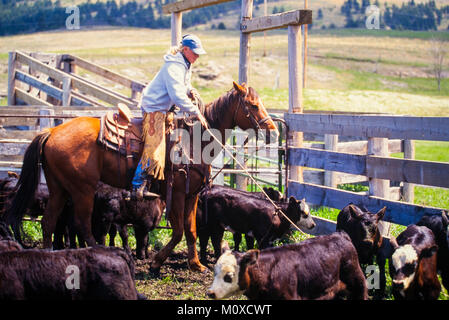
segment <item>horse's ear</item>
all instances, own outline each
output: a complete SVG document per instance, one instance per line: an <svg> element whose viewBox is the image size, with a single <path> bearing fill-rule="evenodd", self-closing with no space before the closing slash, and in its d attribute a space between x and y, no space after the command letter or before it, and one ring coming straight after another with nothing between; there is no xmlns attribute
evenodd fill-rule
<svg viewBox="0 0 449 320"><path fill-rule="evenodd" d="M236 90L242 95L246 95L247 91L247 90L244 84L242 85L240 85L234 81L233 80L233 85L235 90Z"/></svg>

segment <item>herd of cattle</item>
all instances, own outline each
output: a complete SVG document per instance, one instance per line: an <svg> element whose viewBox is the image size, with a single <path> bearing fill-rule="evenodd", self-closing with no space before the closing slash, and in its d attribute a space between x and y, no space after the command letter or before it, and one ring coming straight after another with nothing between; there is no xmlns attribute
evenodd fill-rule
<svg viewBox="0 0 449 320"><path fill-rule="evenodd" d="M392 285L392 293L395 299L438 299L441 289L438 273L445 288L449 289L449 219L447 213L424 217L415 225L410 225L396 238L390 238L389 243L381 236L378 225L385 215L386 207L375 214L349 203L338 215L336 230L333 234L311 238L297 243L273 247L273 242L287 233L291 227L289 219L302 229L311 229L316 227L305 199L286 198L272 188L264 190L284 213L276 212L271 202L266 199L264 194L241 191L222 186L213 185L200 193L197 215L197 232L200 244L200 260L207 265L207 244L211 238L215 256L214 279L206 295L213 299L222 299L241 292L250 299L369 299L367 281L363 267L376 261L379 268L379 287L374 291L375 298L383 298L386 287L385 266L388 258ZM16 242L7 225L0 220L0 300L7 299L146 299L135 290L134 263L128 243L127 225L131 223L135 230L137 259L149 258L148 247L148 235L160 222L166 204L159 199L130 202L122 191L103 184L98 186L92 218L92 231L99 246L86 248L73 226L72 204L68 202L59 220L53 243L54 251L24 248ZM0 181L0 212L4 212L12 198L18 177L11 173L6 179ZM44 213L48 191L45 185L40 185L34 202L30 206L27 214L34 218ZM67 286L67 266L77 266L79 276L77 286ZM225 229L234 234L234 252L222 239ZM113 247L117 230L121 236L124 250ZM241 234L245 235L248 251L240 252ZM110 236L109 246L104 246L108 232ZM253 249L256 241L259 249Z"/></svg>

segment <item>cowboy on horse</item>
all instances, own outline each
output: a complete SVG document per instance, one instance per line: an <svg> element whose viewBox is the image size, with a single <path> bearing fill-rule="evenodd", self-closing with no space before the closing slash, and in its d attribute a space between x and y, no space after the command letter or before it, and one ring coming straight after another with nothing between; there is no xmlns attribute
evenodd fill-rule
<svg viewBox="0 0 449 320"><path fill-rule="evenodd" d="M192 87L190 81L192 72L191 66L199 56L206 53L202 46L200 39L196 35L188 34L183 37L180 45L171 49L164 57L165 63L155 77L144 89L140 105L143 113L142 136L144 147L142 155L132 181L132 192L131 197L140 200L149 197L158 197L158 193L150 192L150 185L158 180L164 180L164 174L166 147L165 141L166 125L169 130L172 117L169 112L175 104L181 111L197 117L203 126L207 129L207 122L197 106L192 101L200 99L198 91Z"/></svg>

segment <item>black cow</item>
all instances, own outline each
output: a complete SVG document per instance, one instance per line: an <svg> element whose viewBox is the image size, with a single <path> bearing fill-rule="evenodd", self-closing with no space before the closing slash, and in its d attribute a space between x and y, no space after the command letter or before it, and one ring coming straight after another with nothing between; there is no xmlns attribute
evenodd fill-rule
<svg viewBox="0 0 449 320"><path fill-rule="evenodd" d="M202 192L199 198L196 217L197 221L197 227L202 230L198 231L202 234L203 241L207 241L206 242L205 246L207 246L207 242L210 236L213 238L220 235L213 235L211 232L209 237L206 236L209 232L207 221L206 213L203 213L203 205L207 200L207 196L208 192ZM271 187L268 188L264 187L263 189L265 193L259 192L246 193L251 196L255 196L266 200L266 194L271 199L277 202L281 201L285 201L284 195L277 190ZM234 231L233 235L234 245L234 249L238 251L240 250L240 245L242 238L242 234L238 232ZM254 248L255 239L252 233L246 233L245 236L247 250ZM212 188L229 188L216 185L213 185ZM205 252L203 257L205 257ZM205 240L203 239L208 238Z"/></svg>
<svg viewBox="0 0 449 320"><path fill-rule="evenodd" d="M393 251L390 261L390 273L393 285L392 287L394 299L419 300L437 300L441 290L441 286L437 276L437 252L438 248L432 231L428 228L424 226L410 225L396 239L392 237L390 241Z"/></svg>
<svg viewBox="0 0 449 320"><path fill-rule="evenodd" d="M159 225L165 205L165 202L159 198L155 199L145 199L140 201L132 200L127 201L123 199L120 203L120 213L114 217L114 223L109 233L110 235L110 241L115 241L114 240L114 227L117 229L122 239L124 245L128 246L127 224L132 224L135 232L136 244L136 255L138 259L142 259L149 258L148 245L149 232L155 229L156 226ZM110 246L115 244L110 242Z"/></svg>
<svg viewBox="0 0 449 320"><path fill-rule="evenodd" d="M0 214L7 210L15 194L15 188L19 178L18 174L14 172L8 172L8 177L0 181ZM29 204L26 214L34 218L36 218L44 213L48 199L49 194L48 189L46 185L42 183L38 185L34 200Z"/></svg>
<svg viewBox="0 0 449 320"><path fill-rule="evenodd" d="M290 228L291 224L282 214L276 212L275 208L269 200L260 197L249 192L234 189L227 187L214 185L210 190L203 191L200 196L202 199L203 206L201 212L197 216L197 232L200 243L200 253L201 261L205 263L206 261L207 244L210 236L213 245L216 259L220 254L220 246L225 228L235 234L248 234L254 236L258 243L259 248L266 248L275 240L282 237ZM282 210L286 216L300 227L308 229L315 227L315 224L310 214L310 210L305 200L298 201L294 197L290 197L288 202L275 202Z"/></svg>
<svg viewBox="0 0 449 320"><path fill-rule="evenodd" d="M231 252L227 247L214 266L214 280L207 293L210 298L221 299L242 292L250 299L308 299L334 299L346 296L350 299L367 300L366 280L359 264L357 253L348 235L343 232L337 232L330 235L316 237L294 244L260 250L251 250L245 253Z"/></svg>
<svg viewBox="0 0 449 320"><path fill-rule="evenodd" d="M1 219L1 214L8 210L15 195L16 185L19 179L19 175L14 172L8 172L8 177L0 181L0 221ZM26 213L29 217L36 218L44 214L49 196L49 192L46 184L42 183L39 183L34 199L28 205ZM58 220L55 229L55 239L53 244L56 249L61 249L65 246L60 243L64 243L63 237L65 236L65 241L69 240L66 220L69 217L63 213Z"/></svg>
<svg viewBox="0 0 449 320"><path fill-rule="evenodd" d="M137 292L134 281L134 261L123 249L99 246L89 248L48 251L35 249L15 251L5 251L0 253L0 300L129 300L144 299L144 296Z"/></svg>
<svg viewBox="0 0 449 320"><path fill-rule="evenodd" d="M424 215L421 219L417 224L419 226L425 226L429 228L433 232L436 242L438 246L437 259L437 268L440 273L444 287L449 290L449 244L448 246L449 238L449 220L448 213L443 211L441 215Z"/></svg>
<svg viewBox="0 0 449 320"><path fill-rule="evenodd" d="M118 231L122 240L124 249L129 253L131 252L128 242L127 224L132 224L135 231L136 243L136 255L138 259L144 259L149 257L148 250L148 232L152 231L160 222L165 205L165 202L158 198L150 200L145 199L141 201L133 200L125 200L127 193L120 189L114 188L105 184L99 183L94 200L94 207L92 217L92 232L97 242L104 246L106 237L109 232L110 239L108 244L115 247L115 237ZM71 248L76 248L76 244L75 237L78 233L74 232L73 224L69 220L71 239ZM69 210L69 216L73 217L73 207L71 206L65 210ZM79 243L83 248L84 244L83 239L79 239Z"/></svg>
<svg viewBox="0 0 449 320"><path fill-rule="evenodd" d="M372 213L366 210L363 210L351 203L341 210L337 217L337 222L336 231L345 231L350 237L357 251L360 263L364 265L368 264L372 264L375 258L379 268L379 290L375 293L377 298L383 297L386 285L385 267L387 256L381 249L383 241L378 225L385 215L386 207L383 208L376 213Z"/></svg>

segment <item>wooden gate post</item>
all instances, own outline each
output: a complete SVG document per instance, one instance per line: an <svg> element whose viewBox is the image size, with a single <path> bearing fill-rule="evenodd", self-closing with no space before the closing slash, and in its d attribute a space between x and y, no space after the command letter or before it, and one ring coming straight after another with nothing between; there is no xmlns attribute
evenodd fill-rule
<svg viewBox="0 0 449 320"><path fill-rule="evenodd" d="M249 75L250 48L250 44L251 34L241 32L240 35L239 67L239 84L248 83ZM253 4L253 0L242 0L241 7L241 23L252 18ZM236 175L236 188L240 190L246 190L247 186L247 178L241 175ZM243 164L246 169L246 165L244 161L245 157L244 155L238 156L237 154L237 158L241 164ZM244 139L239 134L237 137L237 145L242 146ZM245 149L243 147L240 151L245 153Z"/></svg>
<svg viewBox="0 0 449 320"><path fill-rule="evenodd" d="M171 16L171 45L176 47L180 44L182 37L182 12L173 12Z"/></svg>
<svg viewBox="0 0 449 320"><path fill-rule="evenodd" d="M288 56L289 78L289 113L303 113L302 87L303 83L302 79L303 75L302 68L303 63L302 59L301 26L299 25L290 25L288 28ZM289 178L296 181L303 182L303 171L302 167L294 166L290 166ZM291 139L292 143L291 147L302 147L303 141L303 132L292 132Z"/></svg>
<svg viewBox="0 0 449 320"><path fill-rule="evenodd" d="M240 37L240 41L239 64L239 83L242 84L243 82L248 83L249 73L250 48L251 33L243 33L241 30ZM252 18L253 0L242 0L241 9L241 23Z"/></svg>
<svg viewBox="0 0 449 320"><path fill-rule="evenodd" d="M415 157L415 145L414 140L404 140L403 142L404 158L407 159L414 159ZM412 183L408 183L404 182L403 185L403 196L405 201L407 202L414 203L414 184Z"/></svg>
<svg viewBox="0 0 449 320"><path fill-rule="evenodd" d="M390 199L390 181L385 179L378 179L369 177L369 195L380 197L386 199ZM373 155L385 157L389 157L388 144L388 138L368 138L368 143L367 150L368 155ZM390 230L390 222L381 221L379 224L379 230L383 236L389 236ZM371 169L374 173L375 168Z"/></svg>
<svg viewBox="0 0 449 320"><path fill-rule="evenodd" d="M324 137L325 138L324 143L324 149L327 150L334 151L338 151L338 135L330 134L325 134ZM337 175L335 171L331 171L327 170L324 173L324 185L329 187L336 188L337 188Z"/></svg>

